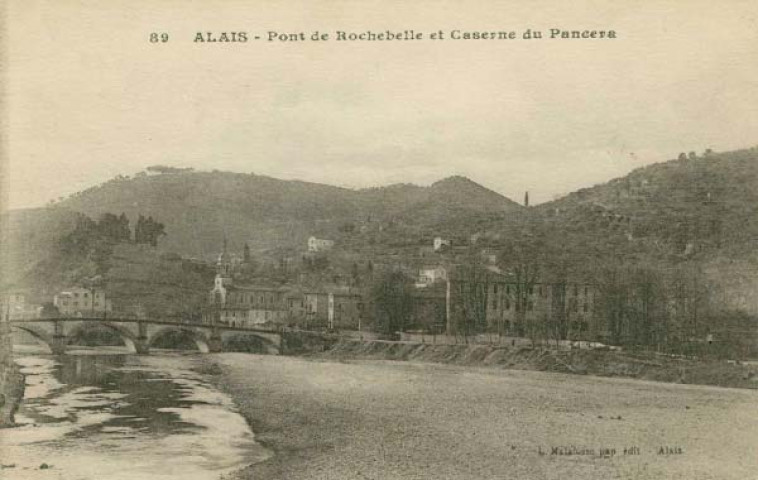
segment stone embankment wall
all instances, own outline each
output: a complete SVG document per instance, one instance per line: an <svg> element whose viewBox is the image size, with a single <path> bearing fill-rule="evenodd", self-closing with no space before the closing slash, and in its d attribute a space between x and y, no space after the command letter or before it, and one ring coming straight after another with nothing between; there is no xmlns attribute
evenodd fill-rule
<svg viewBox="0 0 758 480"><path fill-rule="evenodd" d="M20 372L12 357L12 342L10 330L7 323L0 321L0 428L14 426L14 414L23 399L24 393L24 377Z"/></svg>
<svg viewBox="0 0 758 480"><path fill-rule="evenodd" d="M758 389L758 365L732 363L721 360L700 360L674 357L652 353L639 353L619 351L605 351L589 349L563 350L517 346L500 346L476 344L460 344L456 345L408 342L376 341L360 341L340 339L317 356L335 359L371 359L428 362L479 367L491 367L507 369L531 370L611 377L622 377L656 381Z"/></svg>

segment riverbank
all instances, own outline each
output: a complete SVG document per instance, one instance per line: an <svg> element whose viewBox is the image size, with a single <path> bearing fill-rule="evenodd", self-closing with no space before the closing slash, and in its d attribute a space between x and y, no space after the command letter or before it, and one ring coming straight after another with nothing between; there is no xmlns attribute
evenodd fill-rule
<svg viewBox="0 0 758 480"><path fill-rule="evenodd" d="M532 479L571 478L594 479L617 478L654 479L665 478L738 479L751 478L758 469L758 459L753 455L758 432L758 391L744 390L526 371L406 362L329 360L227 353L210 356L216 383L233 397L238 408L251 424L257 440L276 452L269 460L247 467L233 476L240 479L481 479L504 478Z"/></svg>
<svg viewBox="0 0 758 480"><path fill-rule="evenodd" d="M326 351L317 353L317 357L336 360L353 359L366 359L440 363L449 365L484 366L505 369L528 370L609 377L619 377L675 383L758 389L758 367L721 360L699 360L647 353L590 349L560 350L536 349L523 346L507 347L488 345L442 345L379 341L343 340L337 342Z"/></svg>
<svg viewBox="0 0 758 480"><path fill-rule="evenodd" d="M23 375L13 359L13 347L11 339L11 334L7 324L3 323L0 327L0 428L10 427L14 426L14 415L18 408L24 397L25 384L25 380Z"/></svg>
<svg viewBox="0 0 758 480"><path fill-rule="evenodd" d="M15 425L14 420L15 413L19 407L24 395L25 380L18 367L11 361L7 363L0 363L0 428L12 427Z"/></svg>

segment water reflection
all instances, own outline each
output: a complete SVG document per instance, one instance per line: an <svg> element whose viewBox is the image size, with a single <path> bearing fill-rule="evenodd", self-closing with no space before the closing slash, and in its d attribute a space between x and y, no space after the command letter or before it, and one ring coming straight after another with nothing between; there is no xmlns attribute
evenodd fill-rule
<svg viewBox="0 0 758 480"><path fill-rule="evenodd" d="M7 431L13 434L0 436L0 460L4 465L17 464L2 471L3 478L44 478L39 466L43 463L55 465L55 478L69 479L172 478L206 479L215 478L221 473L265 458L269 453L254 443L252 433L242 417L236 411L230 398L210 385L203 376L188 369L187 364L197 360L189 356L173 355L143 357L123 355L64 355L59 357L27 356L16 359L27 376L27 394L17 419L26 425Z"/></svg>

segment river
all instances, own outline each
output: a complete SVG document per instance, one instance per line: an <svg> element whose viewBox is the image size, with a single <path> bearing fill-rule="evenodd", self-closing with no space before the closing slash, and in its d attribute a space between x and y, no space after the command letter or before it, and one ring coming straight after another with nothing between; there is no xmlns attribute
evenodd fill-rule
<svg viewBox="0 0 758 480"><path fill-rule="evenodd" d="M213 387L205 375L190 368L202 361L199 356L178 353L143 356L84 351L60 356L18 353L15 358L26 377L25 399L16 417L19 427L0 431L0 479L125 480L171 479L196 480L216 479L233 470L268 458L270 452L255 442L254 435L245 420L237 411L230 397Z"/></svg>

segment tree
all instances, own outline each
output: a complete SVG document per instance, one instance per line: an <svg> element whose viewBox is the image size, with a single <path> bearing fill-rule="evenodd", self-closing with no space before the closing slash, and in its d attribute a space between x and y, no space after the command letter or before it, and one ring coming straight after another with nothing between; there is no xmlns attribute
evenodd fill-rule
<svg viewBox="0 0 758 480"><path fill-rule="evenodd" d="M371 302L374 306L376 325L377 330L387 335L392 335L396 332L402 331L410 322L410 316L412 312L412 301L410 293L411 279L401 272L396 270L385 273L375 282L371 289Z"/></svg>
<svg viewBox="0 0 758 480"><path fill-rule="evenodd" d="M671 324L667 309L668 300L665 275L655 266L636 263L607 267L599 273L597 282L599 302L596 314L605 319L610 343L636 348L646 348L655 347L659 350L668 350L675 336L676 328Z"/></svg>
<svg viewBox="0 0 758 480"><path fill-rule="evenodd" d="M119 216L109 213L104 213L99 219L97 226L101 237L114 243L125 243L129 241L131 236L129 221L125 214L123 213Z"/></svg>
<svg viewBox="0 0 758 480"><path fill-rule="evenodd" d="M664 279L659 271L653 267L641 266L632 271L631 297L633 301L630 306L629 313L629 343L638 348L644 348L654 346L659 350L670 344L671 335L669 322L665 309L666 300Z"/></svg>
<svg viewBox="0 0 758 480"><path fill-rule="evenodd" d="M487 325L488 276L486 270L476 262L470 259L467 263L456 268L450 275L450 291L453 328L451 333L462 336L466 344L469 337L478 333L486 331Z"/></svg>
<svg viewBox="0 0 758 480"><path fill-rule="evenodd" d="M597 312L600 318L604 318L606 323L605 328L608 332L610 343L620 345L624 343L627 314L628 290L626 282L626 278L622 269L618 267L608 267L596 273L599 300Z"/></svg>
<svg viewBox="0 0 758 480"><path fill-rule="evenodd" d="M154 165L146 168L146 172L147 171L151 173L166 174L188 172L192 172L194 169L190 167L184 168L174 167L162 165Z"/></svg>
<svg viewBox="0 0 758 480"><path fill-rule="evenodd" d="M527 225L525 230L519 235L511 237L502 248L499 257L499 266L509 277L515 291L513 297L516 316L516 333L521 336L526 335L535 343L539 335L545 333L545 328L541 328L534 319L528 319L528 312L533 311L534 302L533 298L535 286L539 280L548 255L548 246L545 240L547 232L541 225Z"/></svg>
<svg viewBox="0 0 758 480"><path fill-rule="evenodd" d="M156 247L160 236L166 235L165 231L165 227L162 223L156 222L150 215L146 220L143 215L139 215L137 223L135 227L135 243L142 244L149 244Z"/></svg>

